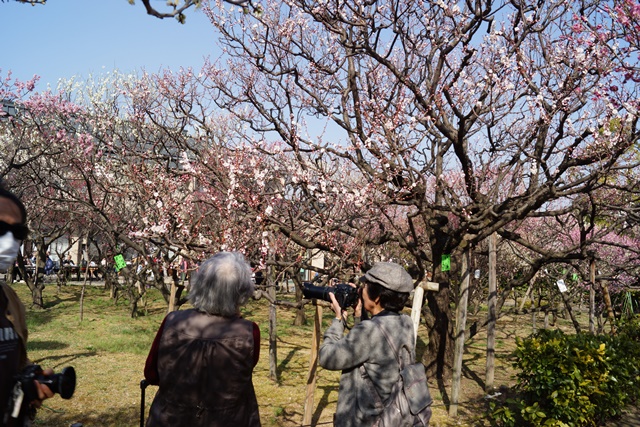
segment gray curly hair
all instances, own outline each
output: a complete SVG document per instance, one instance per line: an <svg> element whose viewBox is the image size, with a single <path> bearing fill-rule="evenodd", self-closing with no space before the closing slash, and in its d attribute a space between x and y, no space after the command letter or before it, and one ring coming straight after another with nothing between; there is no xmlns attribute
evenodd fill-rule
<svg viewBox="0 0 640 427"><path fill-rule="evenodd" d="M251 269L243 255L237 252L220 252L202 263L192 279L188 298L195 308L210 314L219 315L229 317L236 315L240 306L244 305L253 294L255 289L251 274Z"/></svg>

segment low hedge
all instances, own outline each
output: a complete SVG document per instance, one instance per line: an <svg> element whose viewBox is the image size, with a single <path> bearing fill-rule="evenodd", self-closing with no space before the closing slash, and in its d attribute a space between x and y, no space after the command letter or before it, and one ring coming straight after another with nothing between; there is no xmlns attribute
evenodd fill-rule
<svg viewBox="0 0 640 427"><path fill-rule="evenodd" d="M635 401L640 394L640 372L638 364L640 357L640 329L636 318L620 326L618 334L614 336L583 333L570 336L558 330L541 330L530 338L517 340L514 365L518 372L516 385L509 395L489 402L487 417L493 426L507 427L514 426L593 426L607 419L619 416L626 405Z"/></svg>

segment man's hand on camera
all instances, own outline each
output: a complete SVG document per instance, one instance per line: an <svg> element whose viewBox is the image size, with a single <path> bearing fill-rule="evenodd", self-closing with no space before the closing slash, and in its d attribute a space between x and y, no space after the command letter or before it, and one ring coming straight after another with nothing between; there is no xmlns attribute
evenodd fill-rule
<svg viewBox="0 0 640 427"><path fill-rule="evenodd" d="M42 401L49 398L53 397L54 393L47 385L41 384L36 380L34 380L36 387L38 395L38 399L30 402L33 407L38 408L42 405ZM53 375L54 371L51 369L46 369L43 371L43 375L48 376Z"/></svg>

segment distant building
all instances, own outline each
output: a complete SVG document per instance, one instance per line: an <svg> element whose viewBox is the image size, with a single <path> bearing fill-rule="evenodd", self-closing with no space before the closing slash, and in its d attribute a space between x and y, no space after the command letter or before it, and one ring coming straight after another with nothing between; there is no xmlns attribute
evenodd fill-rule
<svg viewBox="0 0 640 427"><path fill-rule="evenodd" d="M0 119L2 119L9 116L15 117L17 115L18 109L13 101L7 99L3 99L0 101L2 109L2 113L0 113Z"/></svg>

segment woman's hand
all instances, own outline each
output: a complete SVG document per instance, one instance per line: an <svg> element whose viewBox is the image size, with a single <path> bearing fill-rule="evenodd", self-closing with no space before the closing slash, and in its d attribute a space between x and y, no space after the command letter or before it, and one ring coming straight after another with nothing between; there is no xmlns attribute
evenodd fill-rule
<svg viewBox="0 0 640 427"><path fill-rule="evenodd" d="M354 308L354 317L358 318L362 317L362 313L363 301L361 295L361 290L358 290L358 296L356 305Z"/></svg>
<svg viewBox="0 0 640 427"><path fill-rule="evenodd" d="M334 312L336 316L336 319L341 320L346 320L347 312L342 310L333 292L329 292L329 296L331 300L331 307Z"/></svg>

